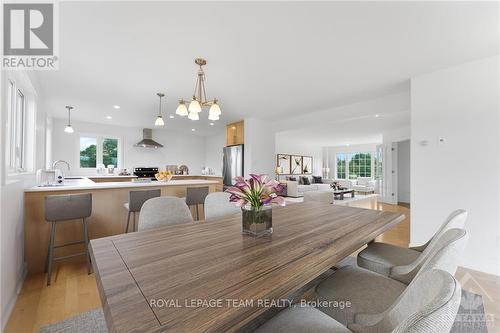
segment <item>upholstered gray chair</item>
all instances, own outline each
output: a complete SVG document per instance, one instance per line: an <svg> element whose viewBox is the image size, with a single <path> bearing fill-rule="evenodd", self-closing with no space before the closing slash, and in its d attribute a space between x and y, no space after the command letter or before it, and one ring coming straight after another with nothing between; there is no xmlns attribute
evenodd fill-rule
<svg viewBox="0 0 500 333"><path fill-rule="evenodd" d="M360 312L365 314L363 316L368 317L372 314L384 312L394 303L407 288L406 284L377 273L353 265L349 265L340 268L331 276L320 283L316 288L317 298L323 301L340 300L348 300L352 303L350 308L325 308L321 310L344 325L348 325L354 322ZM430 270L437 269L446 271L453 276L456 271L457 264L462 254L468 239L468 235L466 229L452 229L445 232L435 243L430 245L431 254L425 261L416 276Z"/></svg>
<svg viewBox="0 0 500 333"><path fill-rule="evenodd" d="M123 205L128 212L127 221L125 229L125 233L129 232L130 217L133 216L133 222L132 231L136 231L136 213L140 212L142 205L148 200L155 197L159 197L161 194L161 189L156 189L154 190L137 190L129 192L129 201Z"/></svg>
<svg viewBox="0 0 500 333"><path fill-rule="evenodd" d="M188 187L186 191L186 196L185 200L187 205L190 206L195 206L196 216L196 220L199 220L199 210L198 205L203 204L207 195L209 194L209 187L207 186L205 187L198 187L194 188Z"/></svg>
<svg viewBox="0 0 500 333"><path fill-rule="evenodd" d="M80 194L50 195L45 197L44 207L45 211L45 220L51 224L48 248L45 269L47 273L47 286L51 285L51 278L53 262L59 260L65 259L70 257L84 255L86 258L88 275L91 273L91 269L90 256L88 246L89 240L88 231L87 218L91 216L92 210L92 193L84 193ZM83 226L83 240L63 244L55 245L57 223L58 225L64 221L76 220L81 219ZM77 253L60 257L54 257L54 249L74 245L84 243L84 251Z"/></svg>
<svg viewBox="0 0 500 333"><path fill-rule="evenodd" d="M207 195L204 202L204 209L205 219L212 219L240 213L241 213L241 209L233 202L229 202L230 194L225 192L212 192Z"/></svg>
<svg viewBox="0 0 500 333"><path fill-rule="evenodd" d="M313 201L326 203L333 204L334 198L334 194L330 191L306 191L308 192L304 192L304 202L308 202Z"/></svg>
<svg viewBox="0 0 500 333"><path fill-rule="evenodd" d="M185 223L194 221L188 206L182 198L165 196L163 197L158 197L147 200L143 205L141 209L138 224L138 231L143 231L168 225Z"/></svg>
<svg viewBox="0 0 500 333"><path fill-rule="evenodd" d="M384 243L377 242L369 244L367 248L362 251L358 254L357 262L359 266L383 275L391 277L404 283L408 284L415 275L422 264L429 255L432 244L436 242L446 231L455 228L462 229L465 227L465 223L467 216L467 212L463 210L456 210L450 215L431 239L425 244L421 246L413 248L403 248Z"/></svg>
<svg viewBox="0 0 500 333"><path fill-rule="evenodd" d="M386 310L371 317L356 316L356 322L350 324L346 327L334 319L309 306L303 307L296 306L282 311L257 329L254 333L300 333L304 332L327 333L379 333L383 332L402 333L410 332L415 333L445 333L450 331L459 308L461 297L461 286L454 277L446 271L438 270L429 270L419 275Z"/></svg>

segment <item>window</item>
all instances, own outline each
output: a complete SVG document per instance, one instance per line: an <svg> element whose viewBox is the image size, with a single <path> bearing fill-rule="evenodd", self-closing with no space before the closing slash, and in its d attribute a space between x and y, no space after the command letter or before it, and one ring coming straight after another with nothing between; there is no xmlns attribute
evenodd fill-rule
<svg viewBox="0 0 500 333"><path fill-rule="evenodd" d="M26 105L25 96L21 90L16 88L15 82L9 80L7 96L8 100L8 125L7 164L11 172L21 172L25 171L25 139L26 123L25 125L26 117Z"/></svg>
<svg viewBox="0 0 500 333"><path fill-rule="evenodd" d="M95 138L84 137L80 137L80 168L96 168L97 152L97 139Z"/></svg>
<svg viewBox="0 0 500 333"><path fill-rule="evenodd" d="M359 177L371 177L371 153L363 153L357 152L355 153L349 153L348 157L348 161L349 179L356 179Z"/></svg>
<svg viewBox="0 0 500 333"><path fill-rule="evenodd" d="M359 177L373 177L372 152L351 152L349 153L336 153L336 179L356 179Z"/></svg>
<svg viewBox="0 0 500 333"><path fill-rule="evenodd" d="M120 159L122 154L120 153L121 147L119 139L107 136L81 135L79 142L79 162L80 168L96 168L97 164L114 165L117 169L121 164Z"/></svg>
<svg viewBox="0 0 500 333"><path fill-rule="evenodd" d="M345 179L346 177L346 154L342 153L338 153L337 155L336 153L336 170L337 178L340 179Z"/></svg>

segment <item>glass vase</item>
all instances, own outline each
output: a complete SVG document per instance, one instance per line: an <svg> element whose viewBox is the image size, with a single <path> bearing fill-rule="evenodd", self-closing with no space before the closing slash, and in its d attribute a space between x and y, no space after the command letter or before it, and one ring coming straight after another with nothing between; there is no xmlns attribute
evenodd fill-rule
<svg viewBox="0 0 500 333"><path fill-rule="evenodd" d="M242 234L258 237L269 235L271 235L273 231L272 224L272 206L268 205L257 208L250 206L246 206L242 207Z"/></svg>

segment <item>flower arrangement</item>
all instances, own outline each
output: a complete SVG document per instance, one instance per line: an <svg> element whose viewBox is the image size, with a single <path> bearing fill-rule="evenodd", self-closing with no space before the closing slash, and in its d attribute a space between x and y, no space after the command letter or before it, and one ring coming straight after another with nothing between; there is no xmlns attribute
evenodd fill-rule
<svg viewBox="0 0 500 333"><path fill-rule="evenodd" d="M226 192L230 193L230 202L234 202L241 207L250 206L254 209L258 210L265 206L275 204L282 206L285 206L285 200L279 195L283 192L284 188L280 183L273 179L267 180L268 176L264 174L258 175L254 174L250 174L250 178L246 180L242 177L236 177L235 180L236 181L235 185L227 189Z"/></svg>

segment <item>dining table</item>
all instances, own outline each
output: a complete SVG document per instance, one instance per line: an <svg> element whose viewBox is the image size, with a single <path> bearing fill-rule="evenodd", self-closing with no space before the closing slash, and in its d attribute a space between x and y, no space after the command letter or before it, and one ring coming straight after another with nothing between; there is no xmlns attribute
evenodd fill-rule
<svg viewBox="0 0 500 333"><path fill-rule="evenodd" d="M285 308L292 303L290 296L354 252L403 220L404 214L393 212L349 207L317 202L302 202L272 209L273 234L261 238L241 234L241 213L210 220L170 225L155 229L95 239L90 242L91 257L108 332L244 332L252 328L267 311Z"/></svg>

